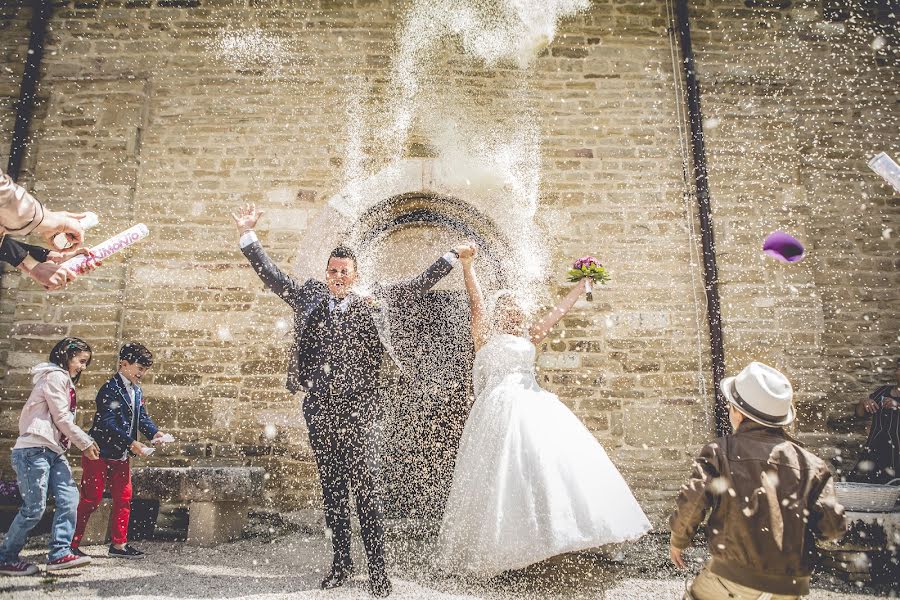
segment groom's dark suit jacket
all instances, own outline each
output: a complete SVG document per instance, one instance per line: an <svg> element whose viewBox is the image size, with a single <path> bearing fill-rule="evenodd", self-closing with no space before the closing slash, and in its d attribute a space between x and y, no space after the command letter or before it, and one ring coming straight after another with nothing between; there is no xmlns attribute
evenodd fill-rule
<svg viewBox="0 0 900 600"><path fill-rule="evenodd" d="M348 376L359 375L354 381L337 381L338 392L349 391L348 385L361 385L368 389L374 385L381 356L384 351L403 369L402 365L394 352L390 337L390 326L392 315L398 308L424 294L453 269L452 265L442 257L418 276L410 280L386 286L376 285L373 291L373 300L352 294L344 310L337 312L330 308L331 295L325 283L313 278L301 283L284 273L267 255L259 242L254 242L241 250L266 286L288 303L294 311L294 341L291 347L286 388L293 393L314 387L325 363L330 355L341 353L342 362L356 364L356 370L347 372Z"/></svg>

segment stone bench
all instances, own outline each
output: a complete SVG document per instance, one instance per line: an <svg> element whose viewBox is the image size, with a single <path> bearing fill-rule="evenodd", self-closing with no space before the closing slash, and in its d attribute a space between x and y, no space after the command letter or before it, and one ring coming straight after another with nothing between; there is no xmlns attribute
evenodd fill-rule
<svg viewBox="0 0 900 600"><path fill-rule="evenodd" d="M260 467L144 467L132 469L133 499L186 504L188 508L188 522L187 543L191 545L212 545L238 538L246 524L250 507L263 499L265 487L265 470ZM111 512L111 501L106 498L90 520L82 544L101 543L109 539L108 529Z"/></svg>

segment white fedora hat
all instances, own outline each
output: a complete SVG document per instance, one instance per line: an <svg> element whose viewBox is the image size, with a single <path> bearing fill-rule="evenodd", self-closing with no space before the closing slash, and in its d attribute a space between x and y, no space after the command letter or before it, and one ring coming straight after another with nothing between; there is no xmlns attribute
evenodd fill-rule
<svg viewBox="0 0 900 600"><path fill-rule="evenodd" d="M721 383L720 387L727 400L742 413L754 421L767 426L784 426L789 424L796 418L792 404L793 392L791 384L781 372L763 363L751 362L735 377L725 378Z"/></svg>

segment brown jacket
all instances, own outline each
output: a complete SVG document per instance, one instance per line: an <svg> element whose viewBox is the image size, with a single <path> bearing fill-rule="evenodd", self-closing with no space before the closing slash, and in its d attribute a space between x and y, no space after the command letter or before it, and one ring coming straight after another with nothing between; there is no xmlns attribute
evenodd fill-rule
<svg viewBox="0 0 900 600"><path fill-rule="evenodd" d="M682 549L688 546L708 511L707 537L712 558L709 567L713 573L740 584L768 593L796 595L808 593L811 558L815 548L814 538L837 539L847 529L842 506L837 503L831 474L823 460L806 450L780 428L769 428L748 420L742 422L735 434L725 436L705 445L695 462L690 481L682 488L677 499L677 509L670 519L672 546Z"/></svg>

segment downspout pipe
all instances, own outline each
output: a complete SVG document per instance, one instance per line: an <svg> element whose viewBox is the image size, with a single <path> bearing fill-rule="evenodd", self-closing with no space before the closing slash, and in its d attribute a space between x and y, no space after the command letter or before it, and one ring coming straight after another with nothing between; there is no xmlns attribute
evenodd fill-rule
<svg viewBox="0 0 900 600"><path fill-rule="evenodd" d="M718 437L731 431L726 401L720 389L720 385L725 375L725 363L715 243L711 211L710 196L700 97L700 87L697 79L690 27L687 0L675 0L675 16L685 78L685 93L688 112L692 158L692 170L697 198L703 257L705 290L707 301L707 315L710 343L713 382L715 393L715 428Z"/></svg>
<svg viewBox="0 0 900 600"><path fill-rule="evenodd" d="M7 173L13 181L18 181L22 166L28 143L28 139L36 96L37 83L39 78L47 27L52 9L51 0L33 0L32 5L31 26L28 50L17 104L16 117L7 168ZM0 265L0 289L2 289L2 281L4 268Z"/></svg>
<svg viewBox="0 0 900 600"><path fill-rule="evenodd" d="M52 10L51 0L35 0L32 5L31 27L28 51L21 83L14 130L7 169L7 173L13 180L17 180L21 172L22 165L28 146L28 140L35 102L37 85L40 75L40 70L46 36L47 26Z"/></svg>

